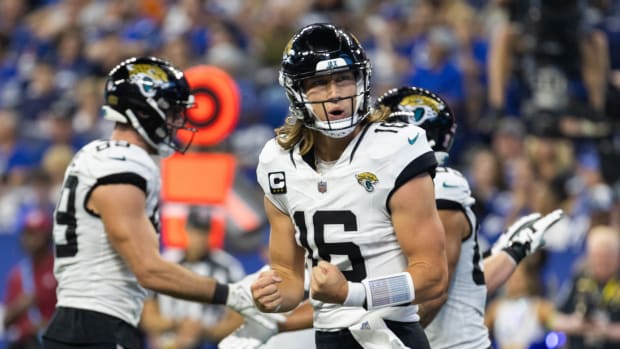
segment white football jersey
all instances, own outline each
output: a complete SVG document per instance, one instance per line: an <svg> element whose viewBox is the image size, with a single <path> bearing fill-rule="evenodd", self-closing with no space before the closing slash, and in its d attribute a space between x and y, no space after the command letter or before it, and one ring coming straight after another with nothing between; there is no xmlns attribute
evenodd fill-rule
<svg viewBox="0 0 620 349"><path fill-rule="evenodd" d="M146 198L146 212L158 232L159 228L158 204L160 187L159 168L147 152L140 147L119 141L99 140L90 143L81 149L75 156L66 171L63 187L56 210L53 234L55 245L55 276L58 281L57 296L57 306L93 310L119 318L137 327L146 291L139 284L135 276L109 242L102 221L99 216L87 208L87 203L92 192L97 186L111 184L133 184L144 191Z"/></svg>
<svg viewBox="0 0 620 349"><path fill-rule="evenodd" d="M268 141L261 153L257 170L257 178L268 199L283 212L290 216L296 228L295 237L297 244L305 249L309 268L316 265L319 260L325 260L337 265L349 281L359 282L365 279L393 274L405 270L407 262L394 233L388 205L392 193L414 176L434 170L436 161L422 128L404 123L375 123L368 125L352 140L338 160L321 173L315 170L314 151L310 152L302 157L299 152L299 145L288 151L282 149L274 139ZM312 301L315 308L314 327L323 330L335 330L345 328L355 323L366 311L362 308ZM393 321L418 321L417 306L395 307Z"/></svg>
<svg viewBox="0 0 620 349"><path fill-rule="evenodd" d="M438 167L434 180L436 201L438 209L459 210L464 213L469 223L471 234L462 241L460 255L450 282L448 293L448 299L434 319L426 328L425 332L433 349L457 348L461 349L472 348L487 348L491 346L487 329L484 324L484 314L487 291L482 266L482 261L477 242L477 228L476 217L471 208L475 201L472 197L470 188L466 179L462 174L453 169L445 167Z"/></svg>

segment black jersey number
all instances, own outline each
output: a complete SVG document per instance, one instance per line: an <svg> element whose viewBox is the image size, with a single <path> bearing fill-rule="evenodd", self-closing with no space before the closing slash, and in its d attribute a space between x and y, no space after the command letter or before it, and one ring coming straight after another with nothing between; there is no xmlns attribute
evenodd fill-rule
<svg viewBox="0 0 620 349"><path fill-rule="evenodd" d="M62 225L66 226L65 234L66 242L65 244L56 244L55 249L57 258L72 257L76 255L78 251L76 228L77 224L75 214L75 204L76 190L78 183L78 176L69 175L64 184L59 201L55 216L55 221L57 225Z"/></svg>
<svg viewBox="0 0 620 349"><path fill-rule="evenodd" d="M400 122L386 123L388 122L382 122L374 131L375 133L384 132L397 133L399 129L407 127L408 124Z"/></svg>
<svg viewBox="0 0 620 349"><path fill-rule="evenodd" d="M317 211L312 217L312 221L314 228L314 244L316 247L319 258L329 262L332 255L343 255L347 256L351 264L351 269L342 271L347 280L353 282L361 282L367 275L364 260L359 247L352 242L329 243L325 242L325 225L339 225L343 226L344 231L357 231L357 223L355 215L350 211ZM318 259L314 257L314 251L308 242L308 231L304 212L298 211L294 213L293 218L300 232L300 242L307 251L312 261L313 266L317 265Z"/></svg>
<svg viewBox="0 0 620 349"><path fill-rule="evenodd" d="M472 277L475 284L478 285L485 285L485 280L484 273L480 266L481 258L479 250L478 237L478 231L477 226L474 233L475 234L474 239L474 243L473 266L473 273Z"/></svg>

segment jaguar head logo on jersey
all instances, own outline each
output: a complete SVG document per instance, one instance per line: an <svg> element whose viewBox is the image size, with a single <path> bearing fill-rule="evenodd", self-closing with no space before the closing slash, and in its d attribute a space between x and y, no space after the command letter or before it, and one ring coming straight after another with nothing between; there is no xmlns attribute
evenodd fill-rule
<svg viewBox="0 0 620 349"><path fill-rule="evenodd" d="M373 192L375 188L375 186L378 181L378 179L376 175L372 173L368 172L364 172L360 173L355 175L355 176L359 184L362 185L367 192Z"/></svg>
<svg viewBox="0 0 620 349"><path fill-rule="evenodd" d="M268 173L268 177L270 190L272 194L283 194L287 193L285 172L281 171L276 172L272 172Z"/></svg>

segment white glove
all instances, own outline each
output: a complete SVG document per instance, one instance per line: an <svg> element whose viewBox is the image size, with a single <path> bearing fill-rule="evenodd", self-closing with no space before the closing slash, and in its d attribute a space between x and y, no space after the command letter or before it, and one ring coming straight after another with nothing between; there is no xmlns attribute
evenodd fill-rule
<svg viewBox="0 0 620 349"><path fill-rule="evenodd" d="M229 284L229 292L226 304L227 306L236 311L246 318L246 322L249 320L258 322L261 325L266 328L277 332L278 327L276 323L283 322L286 318L283 314L264 313L260 312L256 307L252 296L250 286L257 278L261 270L257 272L249 275L240 281L236 283Z"/></svg>
<svg viewBox="0 0 620 349"><path fill-rule="evenodd" d="M277 325L274 321L275 329L266 327L256 321L246 320L241 326L218 343L218 349L255 349L260 347L265 343L273 336L278 333Z"/></svg>
<svg viewBox="0 0 620 349"><path fill-rule="evenodd" d="M387 326L383 318L388 312L394 312L393 308L384 308L380 309L369 311L356 323L349 327L350 332L357 342L365 349L401 349L408 348Z"/></svg>
<svg viewBox="0 0 620 349"><path fill-rule="evenodd" d="M507 252L513 259L517 263L527 256L537 251L545 245L544 237L547 231L565 215L561 209L558 209L544 216L537 213L531 214L520 219L513 223L494 245L492 249L493 254L503 250Z"/></svg>
<svg viewBox="0 0 620 349"><path fill-rule="evenodd" d="M541 217L541 213L532 213L522 217L509 226L507 230L501 235L492 247L492 255L494 255L501 251L505 248L509 247L510 241L515 235L515 234L528 226Z"/></svg>
<svg viewBox="0 0 620 349"><path fill-rule="evenodd" d="M240 337L236 336L234 332L228 336L218 343L218 349L256 349L261 347L264 343L254 338L248 337Z"/></svg>

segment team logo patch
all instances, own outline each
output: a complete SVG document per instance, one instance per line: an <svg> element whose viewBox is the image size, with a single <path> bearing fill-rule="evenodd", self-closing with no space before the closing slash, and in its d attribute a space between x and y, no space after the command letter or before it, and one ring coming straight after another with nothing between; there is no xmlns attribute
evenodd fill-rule
<svg viewBox="0 0 620 349"><path fill-rule="evenodd" d="M148 64L133 64L128 66L129 74L129 80L134 84L138 86L142 94L146 97L153 97L156 93L155 87L157 87L168 83L168 78L164 70L159 67Z"/></svg>
<svg viewBox="0 0 620 349"><path fill-rule="evenodd" d="M374 191L376 183L378 182L378 179L376 175L372 173L368 172L364 172L360 173L355 175L355 176L359 184L362 185L367 192L371 192Z"/></svg>
<svg viewBox="0 0 620 349"><path fill-rule="evenodd" d="M268 173L268 176L270 191L273 194L284 194L287 192L286 185L285 172L281 171L277 172L272 172Z"/></svg>
<svg viewBox="0 0 620 349"><path fill-rule="evenodd" d="M410 112L411 116L409 122L410 123L417 125L427 120L431 120L437 117L437 116L441 110L445 109L445 105L430 97L418 95L410 95L403 98L398 107L400 111Z"/></svg>

